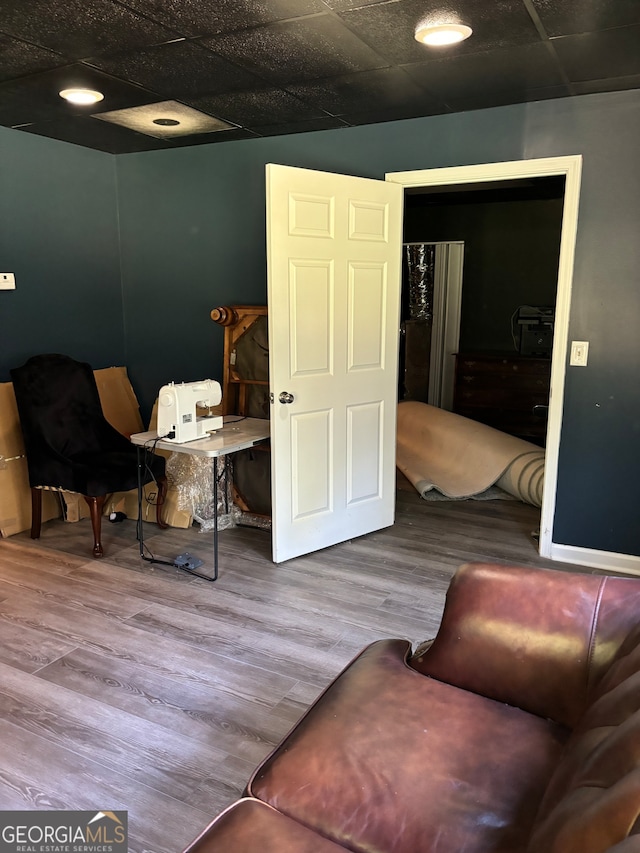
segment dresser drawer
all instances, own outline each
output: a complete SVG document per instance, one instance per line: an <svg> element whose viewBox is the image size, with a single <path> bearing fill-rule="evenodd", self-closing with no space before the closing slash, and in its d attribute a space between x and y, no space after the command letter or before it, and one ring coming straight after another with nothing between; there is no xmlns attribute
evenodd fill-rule
<svg viewBox="0 0 640 853"><path fill-rule="evenodd" d="M474 375L483 376L491 375L504 376L527 376L550 377L550 360L517 356L493 356L483 357L479 355L470 356L458 354L457 359L457 369L461 372L467 372Z"/></svg>
<svg viewBox="0 0 640 853"><path fill-rule="evenodd" d="M486 424L505 432L525 438L543 439L546 431L546 418L534 413L534 407L545 407L548 403L550 384L550 360L507 354L459 353L456 358L456 377L454 393L454 412Z"/></svg>

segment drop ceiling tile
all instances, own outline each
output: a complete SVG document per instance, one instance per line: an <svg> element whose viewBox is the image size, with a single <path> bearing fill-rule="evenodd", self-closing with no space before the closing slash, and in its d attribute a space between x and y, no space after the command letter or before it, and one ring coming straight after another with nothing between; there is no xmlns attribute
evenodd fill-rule
<svg viewBox="0 0 640 853"><path fill-rule="evenodd" d="M180 137L223 132L233 129L233 126L216 118L176 101L169 100L118 110L93 114L92 117L98 120L112 123L158 139L171 139Z"/></svg>
<svg viewBox="0 0 640 853"><path fill-rule="evenodd" d="M292 85L288 89L302 100L312 103L334 115L343 115L349 113L373 112L397 109L404 113L412 106L416 108L416 115L423 109L427 115L442 111L444 105L428 93L400 68L387 68Z"/></svg>
<svg viewBox="0 0 640 853"><path fill-rule="evenodd" d="M245 70L229 63L205 48L200 44L185 39L133 52L122 53L90 60L99 68L118 77L131 80L166 97L180 98L184 96L229 91L254 87L259 83L254 76Z"/></svg>
<svg viewBox="0 0 640 853"><path fill-rule="evenodd" d="M540 41L540 37L521 0L503 0L499 2L479 2L475 0L457 0L454 13L446 18L455 18L455 22L467 24L473 28L473 36L459 44L441 48L429 48L415 41L414 33L418 24L424 21L439 22L442 17L435 11L440 8L421 0L398 0L339 13L351 28L391 63L404 63L425 61L430 57L438 56L444 58L500 47L507 47Z"/></svg>
<svg viewBox="0 0 640 853"><path fill-rule="evenodd" d="M123 5L105 0L28 0L29 13L25 15L25 0L3 0L0 10L0 30L16 37L61 53L72 59L79 59L136 46L160 43L176 37L174 32L138 15Z"/></svg>
<svg viewBox="0 0 640 853"><path fill-rule="evenodd" d="M192 37L217 34L250 27L327 10L322 0L215 0L215 2L203 2L203 0L127 0L128 6L160 23L177 30L184 35Z"/></svg>
<svg viewBox="0 0 640 853"><path fill-rule="evenodd" d="M70 65L0 84L0 125L13 126L46 120L63 119L81 116L100 110L117 109L161 100L153 93L111 77L81 63ZM87 108L71 104L59 96L60 89L84 87L101 91L105 96L104 100Z"/></svg>
<svg viewBox="0 0 640 853"><path fill-rule="evenodd" d="M616 28L595 33L554 38L552 44L571 82L603 79L609 77L622 77L640 74L640 26Z"/></svg>
<svg viewBox="0 0 640 853"><path fill-rule="evenodd" d="M324 0L326 6L335 11L343 11L355 9L373 5L379 5L385 2L389 3L397 1L395 0Z"/></svg>
<svg viewBox="0 0 640 853"><path fill-rule="evenodd" d="M469 96L460 96L450 102L451 112L461 112L507 106L515 104L524 103L568 97L572 94L569 85L562 84L553 87L530 88L523 94L519 94L514 90L477 92Z"/></svg>
<svg viewBox="0 0 640 853"><path fill-rule="evenodd" d="M635 0L588 0L532 0L532 4L549 36L576 34L596 31L614 27L636 24L640 24L640 2Z"/></svg>
<svg viewBox="0 0 640 853"><path fill-rule="evenodd" d="M187 102L196 108L238 125L247 126L274 124L282 124L299 119L322 117L324 113L317 107L307 104L288 92L275 88L260 89L192 98Z"/></svg>
<svg viewBox="0 0 640 853"><path fill-rule="evenodd" d="M121 127L98 122L89 116L85 117L76 116L72 118L48 122L37 122L22 129L27 132L46 137L83 146L113 154L129 153L173 147L170 142L151 138Z"/></svg>
<svg viewBox="0 0 640 853"><path fill-rule="evenodd" d="M254 138L260 136L249 129L243 128L234 128L223 133L211 134L200 134L176 138L169 141L172 148L187 147L198 145L216 144Z"/></svg>
<svg viewBox="0 0 640 853"><path fill-rule="evenodd" d="M429 116L440 115L451 111L445 106L434 102L434 106L429 109L408 105L375 110L359 111L346 113L340 117L351 126L367 125L392 121L399 121Z"/></svg>
<svg viewBox="0 0 640 853"><path fill-rule="evenodd" d="M235 141L248 138L256 138L256 134L248 130L237 128L227 131L222 134L198 134L177 138L160 140L117 125L98 121L90 117L75 117L68 120L35 123L23 128L24 131L37 135L75 144L112 154L121 154L160 150L214 143L220 141Z"/></svg>
<svg viewBox="0 0 640 853"><path fill-rule="evenodd" d="M272 124L256 126L251 129L262 136L275 136L305 132L309 132L343 128L348 126L343 120L330 116L322 118L309 119L301 121L278 124Z"/></svg>
<svg viewBox="0 0 640 853"><path fill-rule="evenodd" d="M529 92L535 89L562 86L564 82L560 67L547 45L540 43L502 50L496 50L404 66L404 70L419 84L454 109L470 102L494 105L498 103L511 103L519 99L527 101ZM568 90L564 86L563 91L568 95Z"/></svg>
<svg viewBox="0 0 640 853"><path fill-rule="evenodd" d="M14 38L0 34L0 54L2 58L0 68L0 81L12 79L25 75L50 69L65 63L64 59L57 54L53 52Z"/></svg>
<svg viewBox="0 0 640 853"><path fill-rule="evenodd" d="M617 78L609 78L601 80L594 80L583 82L577 82L571 84L572 91L576 94L585 94L605 92L622 91L630 89L640 89L640 74L636 75L628 76Z"/></svg>
<svg viewBox="0 0 640 853"><path fill-rule="evenodd" d="M327 13L317 16L278 23L245 31L202 40L206 45L220 55L277 84L298 80L326 77L384 66L385 62L336 18Z"/></svg>

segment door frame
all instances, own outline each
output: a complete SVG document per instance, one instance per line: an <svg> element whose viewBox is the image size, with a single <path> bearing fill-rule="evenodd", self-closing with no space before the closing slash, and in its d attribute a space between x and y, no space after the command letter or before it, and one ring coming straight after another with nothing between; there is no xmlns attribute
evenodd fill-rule
<svg viewBox="0 0 640 853"><path fill-rule="evenodd" d="M545 459L545 473L540 525L539 552L542 557L553 558L553 525L555 513L559 449L563 412L569 324L582 166L582 155L565 156L400 172L386 173L385 179L399 184L406 188L430 187L553 176L565 176L565 183L554 328L551 371L551 381Z"/></svg>

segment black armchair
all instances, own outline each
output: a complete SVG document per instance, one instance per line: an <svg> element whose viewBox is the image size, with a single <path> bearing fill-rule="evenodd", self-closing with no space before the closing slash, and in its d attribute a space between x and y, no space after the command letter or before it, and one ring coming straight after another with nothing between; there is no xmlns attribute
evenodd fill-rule
<svg viewBox="0 0 640 853"><path fill-rule="evenodd" d="M92 367L61 354L45 354L32 357L23 366L10 370L24 438L32 497L32 519L31 538L39 539L41 523L42 488L65 490L82 494L89 506L94 538L93 557L102 557L101 522L105 498L113 492L134 489L138 483L137 451L128 439L111 426L104 416ZM166 493L165 459L160 456L148 453L143 476L144 484L154 480L158 483L157 522L162 527L161 511Z"/></svg>

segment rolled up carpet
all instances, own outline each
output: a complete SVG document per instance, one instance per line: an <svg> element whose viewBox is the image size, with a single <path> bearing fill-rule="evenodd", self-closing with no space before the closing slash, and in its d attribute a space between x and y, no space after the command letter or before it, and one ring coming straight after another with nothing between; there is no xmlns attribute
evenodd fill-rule
<svg viewBox="0 0 640 853"><path fill-rule="evenodd" d="M420 402L408 401L398 404L396 465L422 496L434 488L448 497L461 499L479 494L495 484L524 502L541 507L544 476L545 453L540 447L485 425L453 413Z"/></svg>

